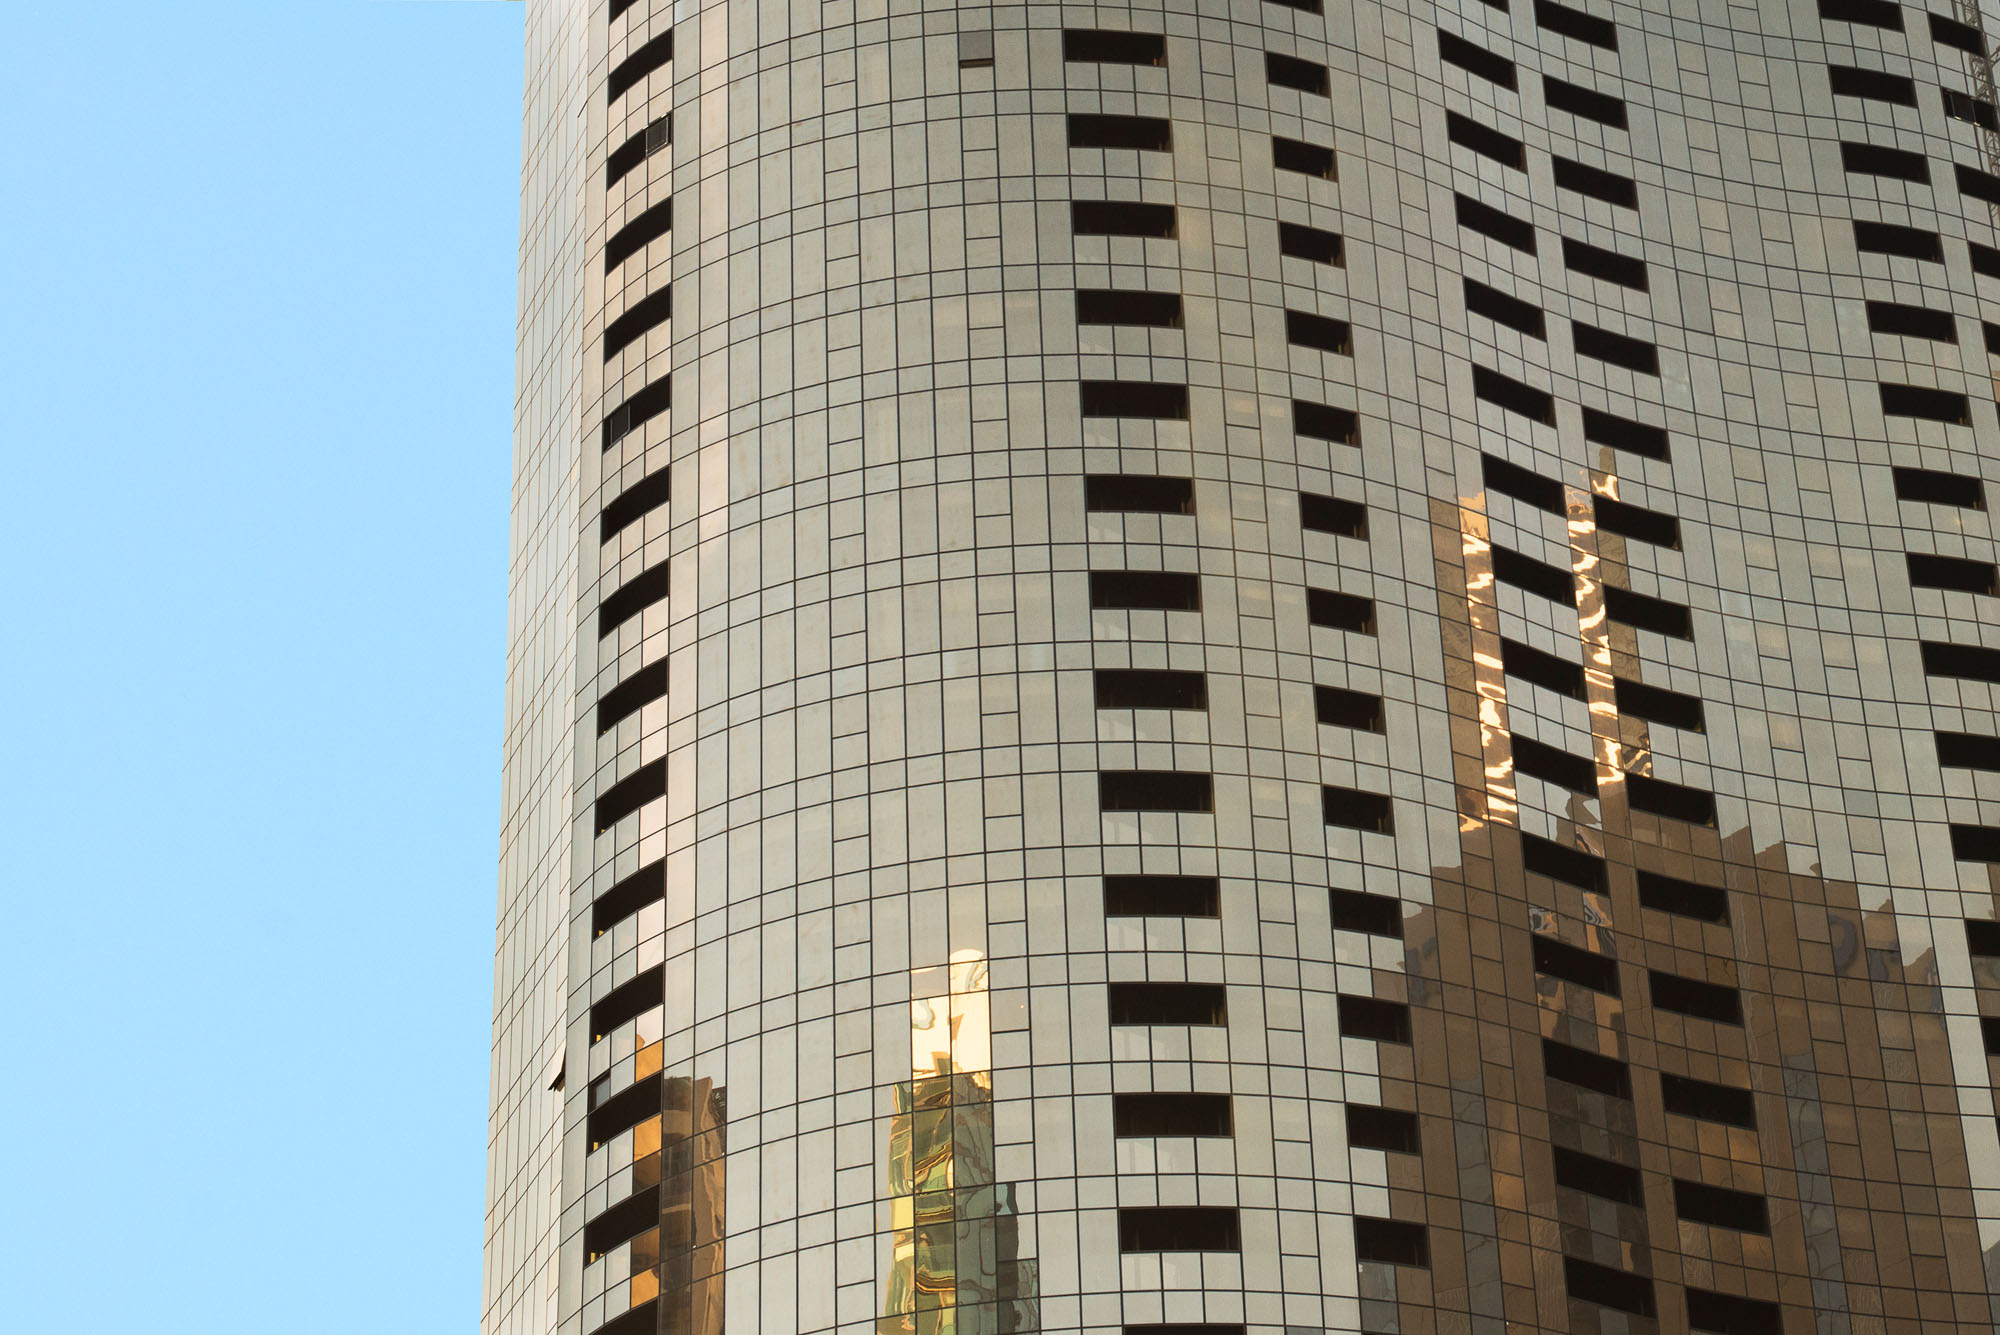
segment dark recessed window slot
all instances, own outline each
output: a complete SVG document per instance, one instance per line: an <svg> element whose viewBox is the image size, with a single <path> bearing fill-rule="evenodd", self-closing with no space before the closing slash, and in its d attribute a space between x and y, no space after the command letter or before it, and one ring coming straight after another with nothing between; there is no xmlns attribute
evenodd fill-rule
<svg viewBox="0 0 2000 1335"><path fill-rule="evenodd" d="M1981 321L1981 327L1984 345L1989 354L2000 352L2000 325L1992 321Z"/></svg>
<svg viewBox="0 0 2000 1335"><path fill-rule="evenodd" d="M1648 970L1652 1002L1656 1008L1724 1024L1740 1026L1743 1022L1740 995L1734 987L1702 981L1658 970Z"/></svg>
<svg viewBox="0 0 2000 1335"><path fill-rule="evenodd" d="M1219 917L1219 881L1213 876L1135 874L1107 875L1103 879L1106 916Z"/></svg>
<svg viewBox="0 0 2000 1335"><path fill-rule="evenodd" d="M1642 260L1628 257L1614 251L1565 237L1563 243L1565 264L1570 270L1635 290L1649 291L1648 265Z"/></svg>
<svg viewBox="0 0 2000 1335"><path fill-rule="evenodd" d="M1694 732L1705 732L1704 712L1701 699L1695 696L1618 677L1614 682L1615 701L1619 712L1638 718Z"/></svg>
<svg viewBox="0 0 2000 1335"><path fill-rule="evenodd" d="M1984 958L2000 958L2000 921L1981 919L1966 919L1965 927L1969 953L1974 956Z"/></svg>
<svg viewBox="0 0 2000 1335"><path fill-rule="evenodd" d="M1959 192L1964 197L1976 199L1991 205L2000 205L2000 176L1959 164L1954 167L1955 182Z"/></svg>
<svg viewBox="0 0 2000 1335"><path fill-rule="evenodd" d="M1498 581L1561 603L1572 603L1574 596L1574 578L1570 570L1534 559L1508 548L1495 545L1490 549L1494 577Z"/></svg>
<svg viewBox="0 0 2000 1335"><path fill-rule="evenodd" d="M1531 938L1532 963L1537 973L1614 997L1621 995L1617 961L1612 957L1562 942L1550 936L1537 934Z"/></svg>
<svg viewBox="0 0 2000 1335"><path fill-rule="evenodd" d="M1419 1119L1415 1113L1402 1110L1361 1104L1347 1103L1345 1109L1348 1142L1351 1148L1371 1149L1394 1153L1417 1154L1421 1152Z"/></svg>
<svg viewBox="0 0 2000 1335"><path fill-rule="evenodd" d="M1829 87L1834 95L1914 107L1917 103L1915 84L1911 78L1880 71L1843 65L1828 65Z"/></svg>
<svg viewBox="0 0 2000 1335"><path fill-rule="evenodd" d="M1683 605L1620 587L1608 585L1603 590L1607 617L1612 621L1679 639L1692 639L1692 622L1690 610Z"/></svg>
<svg viewBox="0 0 2000 1335"><path fill-rule="evenodd" d="M671 586L670 566L663 562L641 572L599 603L598 630L601 639L609 635L627 620L667 597Z"/></svg>
<svg viewBox="0 0 2000 1335"><path fill-rule="evenodd" d="M1983 59L1987 54L1983 36L1977 27L1932 12L1927 15L1931 36L1934 42L1961 50Z"/></svg>
<svg viewBox="0 0 2000 1335"><path fill-rule="evenodd" d="M621 819L636 812L648 802L664 797L666 790L666 773L664 759L645 765L612 785L596 800L594 808L594 825L596 833L601 834L610 829Z"/></svg>
<svg viewBox="0 0 2000 1335"><path fill-rule="evenodd" d="M1353 1220L1356 1261L1428 1269L1430 1261L1426 1227L1420 1224L1384 1218L1356 1215Z"/></svg>
<svg viewBox="0 0 2000 1335"><path fill-rule="evenodd" d="M1553 1146L1554 1175L1557 1185L1619 1203L1643 1208L1643 1190L1640 1172L1629 1166L1588 1154Z"/></svg>
<svg viewBox="0 0 2000 1335"><path fill-rule="evenodd" d="M1584 889L1602 893L1606 888L1605 863L1601 857L1531 834L1521 833L1521 838L1524 870Z"/></svg>
<svg viewBox="0 0 2000 1335"><path fill-rule="evenodd" d="M1370 635L1375 634L1375 606L1372 599L1325 589L1307 588L1307 606L1309 621L1311 625Z"/></svg>
<svg viewBox="0 0 2000 1335"><path fill-rule="evenodd" d="M1875 333L1907 336L1956 344L1958 340L1955 320L1951 312L1891 302L1870 300L1864 303L1869 327Z"/></svg>
<svg viewBox="0 0 2000 1335"><path fill-rule="evenodd" d="M1095 704L1098 709L1136 709L1205 710L1207 706L1205 674L1201 672L1152 669L1100 669L1094 671Z"/></svg>
<svg viewBox="0 0 2000 1335"><path fill-rule="evenodd" d="M1766 1200L1760 1195L1676 1178L1674 1182L1676 1215L1681 1219L1716 1227L1722 1227L1745 1233L1769 1234L1769 1224Z"/></svg>
<svg viewBox="0 0 2000 1335"><path fill-rule="evenodd" d="M1293 172L1330 181L1336 180L1336 164L1334 148L1274 135L1272 139L1273 166L1277 170Z"/></svg>
<svg viewBox="0 0 2000 1335"><path fill-rule="evenodd" d="M1482 482L1487 489L1556 515L1564 515L1566 511L1565 488L1561 482L1492 455L1481 453Z"/></svg>
<svg viewBox="0 0 2000 1335"><path fill-rule="evenodd" d="M1455 194L1456 220L1460 226L1495 240L1511 248L1531 255L1537 252L1536 232L1532 224L1461 194Z"/></svg>
<svg viewBox="0 0 2000 1335"><path fill-rule="evenodd" d="M1525 171L1525 147L1520 141L1454 112L1447 112L1447 136L1450 141L1517 171Z"/></svg>
<svg viewBox="0 0 2000 1335"><path fill-rule="evenodd" d="M673 58L673 31L669 29L648 41L633 51L609 73L606 83L607 106L613 103L623 94L641 83L654 71L665 65Z"/></svg>
<svg viewBox="0 0 2000 1335"><path fill-rule="evenodd" d="M1594 798L1597 794L1596 765L1590 758L1576 755L1516 734L1512 740L1513 761L1517 772Z"/></svg>
<svg viewBox="0 0 2000 1335"><path fill-rule="evenodd" d="M628 487L603 508L600 521L600 542L608 541L626 527L667 504L670 498L671 469L663 467Z"/></svg>
<svg viewBox="0 0 2000 1335"><path fill-rule="evenodd" d="M1075 292L1076 313L1078 324L1131 325L1167 328L1181 328L1183 323L1183 304L1180 294L1138 290L1084 289Z"/></svg>
<svg viewBox="0 0 2000 1335"><path fill-rule="evenodd" d="M1638 896L1641 906L1709 923L1726 924L1730 921L1727 890L1640 869L1637 873Z"/></svg>
<svg viewBox="0 0 2000 1335"><path fill-rule="evenodd" d="M1897 31L1903 31L1901 6L1893 0L1819 0L1819 14L1824 19L1862 24Z"/></svg>
<svg viewBox="0 0 2000 1335"><path fill-rule="evenodd" d="M1321 0L1266 0L1266 3L1271 3L1309 13L1319 14L1323 12Z"/></svg>
<svg viewBox="0 0 2000 1335"><path fill-rule="evenodd" d="M1944 258L1938 233L1900 225L1856 220L1853 224L1857 251L1883 254L1941 264Z"/></svg>
<svg viewBox="0 0 2000 1335"><path fill-rule="evenodd" d="M651 206L635 216L607 241L605 249L605 271L608 275L623 261L644 250L651 241L671 233L673 200L669 198Z"/></svg>
<svg viewBox="0 0 2000 1335"><path fill-rule="evenodd" d="M1399 939L1404 935L1402 906L1401 901L1389 896L1329 887L1328 892L1331 923L1334 929Z"/></svg>
<svg viewBox="0 0 2000 1335"><path fill-rule="evenodd" d="M1100 806L1105 812L1152 812L1205 813L1213 811L1213 780L1210 774L1190 771L1153 770L1122 770L1099 772Z"/></svg>
<svg viewBox="0 0 2000 1335"><path fill-rule="evenodd" d="M1613 52L1618 50L1616 26L1613 22L1553 0L1534 0L1534 12L1537 26Z"/></svg>
<svg viewBox="0 0 2000 1335"><path fill-rule="evenodd" d="M601 448L608 451L628 433L669 409L671 401L671 380L663 376L635 393L610 414L603 422Z"/></svg>
<svg viewBox="0 0 2000 1335"><path fill-rule="evenodd" d="M1888 383L1880 383L1879 388L1882 410L1885 416L1902 416L1968 427L1971 423L1969 400L1965 394L1928 387Z"/></svg>
<svg viewBox="0 0 2000 1335"><path fill-rule="evenodd" d="M1572 320L1572 336L1576 352L1638 373L1655 376L1660 375L1657 347L1652 343L1592 326L1582 321Z"/></svg>
<svg viewBox="0 0 2000 1335"><path fill-rule="evenodd" d="M1463 283L1464 299L1468 311L1480 315L1532 337L1543 340L1546 336L1544 314L1540 308L1470 278L1464 278Z"/></svg>
<svg viewBox="0 0 2000 1335"><path fill-rule="evenodd" d="M593 1260L661 1224L660 1188L655 1184L632 1194L587 1221L584 1231L584 1250L588 1259Z"/></svg>
<svg viewBox="0 0 2000 1335"><path fill-rule="evenodd" d="M1952 88L1940 88L1943 107L1948 117L1979 126L1990 131L2000 132L2000 112L1996 112L1995 104Z"/></svg>
<svg viewBox="0 0 2000 1335"><path fill-rule="evenodd" d="M1628 1101L1632 1098L1629 1069L1623 1061L1579 1048L1553 1039L1543 1038L1542 1043L1545 1075L1550 1079Z"/></svg>
<svg viewBox="0 0 2000 1335"><path fill-rule="evenodd" d="M671 288L670 284L629 305L621 314L606 325L604 333L604 359L607 363L620 351L671 318Z"/></svg>
<svg viewBox="0 0 2000 1335"><path fill-rule="evenodd" d="M1189 420L1189 395L1186 385L1135 381L1100 381L1086 380L1079 383L1079 409L1083 417L1126 418L1161 420Z"/></svg>
<svg viewBox="0 0 2000 1335"><path fill-rule="evenodd" d="M1177 1206L1173 1207L1121 1207L1118 1212L1120 1253L1193 1252L1239 1252L1241 1247L1238 1213L1234 1207Z"/></svg>
<svg viewBox="0 0 2000 1335"><path fill-rule="evenodd" d="M1629 773L1624 776L1629 804L1633 810L1705 827L1714 827L1718 823L1713 793L1647 776Z"/></svg>
<svg viewBox="0 0 2000 1335"><path fill-rule="evenodd" d="M1200 576L1190 572L1144 571L1091 571L1089 583L1092 608L1173 611L1200 611Z"/></svg>
<svg viewBox="0 0 2000 1335"><path fill-rule="evenodd" d="M666 891L665 864L664 860L651 863L617 882L592 902L592 935L601 935L650 904L664 900Z"/></svg>
<svg viewBox="0 0 2000 1335"><path fill-rule="evenodd" d="M668 684L668 662L663 659L638 670L600 697L596 709L597 732L600 736L612 730L623 720L666 695Z"/></svg>
<svg viewBox="0 0 2000 1335"><path fill-rule="evenodd" d="M1670 514L1600 495L1594 498L1594 513L1597 526L1602 531L1676 550L1681 549L1681 537L1677 518Z"/></svg>
<svg viewBox="0 0 2000 1335"><path fill-rule="evenodd" d="M1996 593L1996 566L1991 562L1919 553L1907 553L1906 560L1909 578L1913 586L1992 596Z"/></svg>
<svg viewBox="0 0 2000 1335"><path fill-rule="evenodd" d="M1304 530L1365 539L1368 535L1368 511L1365 504L1328 495L1302 492L1299 496L1301 522Z"/></svg>
<svg viewBox="0 0 2000 1335"><path fill-rule="evenodd" d="M1651 1319L1657 1314L1651 1278L1565 1255L1563 1259L1566 1290L1569 1298Z"/></svg>
<svg viewBox="0 0 2000 1335"><path fill-rule="evenodd" d="M1665 460L1669 458L1668 434L1664 428L1624 418L1599 410L1586 407L1582 410L1584 434L1587 441L1652 459Z"/></svg>
<svg viewBox="0 0 2000 1335"><path fill-rule="evenodd" d="M1985 1052L1990 1057L2000 1054L2000 1017L1981 1017L1982 1038Z"/></svg>
<svg viewBox="0 0 2000 1335"><path fill-rule="evenodd" d="M1711 1291L1690 1286L1684 1291L1688 1323L1691 1331L1710 1332L1714 1335L1785 1335L1781 1308L1777 1303Z"/></svg>
<svg viewBox="0 0 2000 1335"><path fill-rule="evenodd" d="M1919 183L1929 184L1930 179L1928 161L1919 153L1864 143L1842 142L1841 152L1844 169L1849 173L1873 175Z"/></svg>
<svg viewBox="0 0 2000 1335"><path fill-rule="evenodd" d="M592 1006L589 1013L589 1027L593 1043L598 1042L613 1029L636 1018L647 1011L664 1005L664 985L663 966L655 965L614 988Z"/></svg>
<svg viewBox="0 0 2000 1335"><path fill-rule="evenodd" d="M1273 52L1267 52L1265 58L1267 81L1270 85L1289 88L1304 93L1327 96L1329 88L1329 73L1326 65Z"/></svg>
<svg viewBox="0 0 2000 1335"><path fill-rule="evenodd" d="M2000 250L1971 241L1966 241L1970 266L1976 274L1991 277L2000 277Z"/></svg>
<svg viewBox="0 0 2000 1335"><path fill-rule="evenodd" d="M1413 1043L1409 1007L1405 1004L1369 997L1341 994L1337 998L1338 1026L1342 1036L1374 1041L1408 1045Z"/></svg>
<svg viewBox="0 0 2000 1335"><path fill-rule="evenodd" d="M2000 863L2000 827L1954 824L1949 827L1954 856L1957 860L1988 863Z"/></svg>
<svg viewBox="0 0 2000 1335"><path fill-rule="evenodd" d="M1954 677L2000 684L2000 650L1976 646L1944 642L1924 641L1921 645L1922 662L1926 675Z"/></svg>
<svg viewBox="0 0 2000 1335"><path fill-rule="evenodd" d="M1285 317L1287 339L1290 344L1344 356L1353 355L1350 325L1345 321L1306 312L1286 310Z"/></svg>
<svg viewBox="0 0 2000 1335"><path fill-rule="evenodd" d="M606 21L615 20L634 5L638 0L610 0Z"/></svg>
<svg viewBox="0 0 2000 1335"><path fill-rule="evenodd" d="M1067 117L1068 144L1070 148L1105 149L1169 152L1172 146L1171 123L1166 118L1094 113L1070 113Z"/></svg>
<svg viewBox="0 0 2000 1335"><path fill-rule="evenodd" d="M1551 154L1554 180L1558 188L1568 190L1615 206L1636 210L1638 206L1636 183L1629 178L1564 157Z"/></svg>
<svg viewBox="0 0 2000 1335"><path fill-rule="evenodd" d="M1940 765L2000 772L2000 737L1940 731L1935 734L1936 749Z"/></svg>
<svg viewBox="0 0 2000 1335"><path fill-rule="evenodd" d="M1228 1138L1233 1135L1231 1095L1219 1093L1153 1093L1117 1093L1113 1097L1114 1133L1119 1138L1192 1137Z"/></svg>
<svg viewBox="0 0 2000 1335"><path fill-rule="evenodd" d="M1460 37L1438 28L1437 35L1440 60L1458 67L1475 76L1510 90L1517 89L1516 69L1513 62Z"/></svg>
<svg viewBox="0 0 2000 1335"><path fill-rule="evenodd" d="M1227 1026L1226 990L1223 984L1176 982L1113 982L1108 985L1108 1012L1111 1024L1119 1026Z"/></svg>
<svg viewBox="0 0 2000 1335"><path fill-rule="evenodd" d="M1328 825L1386 834L1393 833L1393 805L1389 795L1331 785L1323 785L1323 818Z"/></svg>
<svg viewBox="0 0 2000 1335"><path fill-rule="evenodd" d="M1066 62L1103 63L1162 66L1167 62L1164 34L1095 29L1065 29L1063 33L1064 58Z"/></svg>
<svg viewBox="0 0 2000 1335"><path fill-rule="evenodd" d="M630 137L618 148L607 156L607 189L615 185L624 177L637 168L654 153L671 144L671 115L658 118Z"/></svg>
<svg viewBox="0 0 2000 1335"><path fill-rule="evenodd" d="M1585 680L1583 667L1579 664L1520 642L1502 638L1501 651L1503 672L1570 698L1585 699Z"/></svg>
<svg viewBox="0 0 2000 1335"><path fill-rule="evenodd" d="M1358 416L1352 411L1294 399L1292 406L1294 431L1297 436L1354 446L1359 444Z"/></svg>
<svg viewBox="0 0 2000 1335"><path fill-rule="evenodd" d="M1892 471L1894 489L1899 500L1949 505L1984 510L1985 506L1982 480L1976 477L1936 470L1908 467L1894 467Z"/></svg>
<svg viewBox="0 0 2000 1335"><path fill-rule="evenodd" d="M1621 130L1628 128L1625 103L1619 98L1545 74L1543 78L1545 104L1550 107Z"/></svg>
<svg viewBox="0 0 2000 1335"><path fill-rule="evenodd" d="M1343 727L1378 732L1384 731L1383 705L1380 696L1324 685L1315 685L1316 721L1322 725Z"/></svg>
<svg viewBox="0 0 2000 1335"><path fill-rule="evenodd" d="M1176 206L1128 201L1077 200L1071 203L1072 229L1076 235L1122 236L1172 240L1176 235Z"/></svg>
<svg viewBox="0 0 2000 1335"><path fill-rule="evenodd" d="M1090 512L1117 512L1175 514L1195 514L1195 493L1191 478L1138 474L1089 474L1084 479L1085 509Z"/></svg>
<svg viewBox="0 0 2000 1335"><path fill-rule="evenodd" d="M1747 1129L1756 1129L1754 1099L1751 1091L1681 1076L1661 1074L1661 1086L1664 1109L1667 1113Z"/></svg>
<svg viewBox="0 0 2000 1335"><path fill-rule="evenodd" d="M1278 226L1279 246L1281 255L1337 266L1344 264L1342 237L1337 233L1300 224L1280 222Z"/></svg>
<svg viewBox="0 0 2000 1335"><path fill-rule="evenodd" d="M617 1135L662 1112L663 1106L660 1076L657 1072L640 1080L593 1106L588 1115L587 1136L593 1150Z"/></svg>
<svg viewBox="0 0 2000 1335"><path fill-rule="evenodd" d="M1473 388L1476 397L1551 427L1555 424L1554 401L1552 395L1486 367L1475 365L1473 369Z"/></svg>

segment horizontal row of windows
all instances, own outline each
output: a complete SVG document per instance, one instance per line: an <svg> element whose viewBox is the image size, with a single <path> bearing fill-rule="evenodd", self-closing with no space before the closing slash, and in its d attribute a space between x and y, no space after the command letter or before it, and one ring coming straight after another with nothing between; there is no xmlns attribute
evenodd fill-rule
<svg viewBox="0 0 2000 1335"><path fill-rule="evenodd" d="M1819 0L1819 14L1824 19L1866 25L1900 32L1904 30L1901 6L1890 0ZM1984 38L1978 27L1928 11L1929 35L1934 43L1949 46L1983 58L1986 54Z"/></svg>
<svg viewBox="0 0 2000 1335"><path fill-rule="evenodd" d="M1746 1089L1663 1073L1660 1079L1664 1111L1690 1119L1754 1130L1756 1125L1753 1093ZM1542 1039L1544 1073L1553 1080L1624 1101L1632 1100L1631 1072L1626 1062L1550 1038Z"/></svg>
<svg viewBox="0 0 2000 1335"><path fill-rule="evenodd" d="M1213 776L1203 772L1168 770L1119 770L1098 772L1100 809L1107 812L1162 812L1192 814L1212 813L1214 809ZM1382 833L1393 833L1392 801L1386 795L1332 785L1322 785L1323 820L1330 825Z"/></svg>
<svg viewBox="0 0 2000 1335"><path fill-rule="evenodd" d="M1625 103L1619 98L1543 73L1545 105L1618 129L1628 128ZM1513 62L1442 29L1437 29L1437 38L1440 58L1480 78L1511 91L1518 91L1517 71Z"/></svg>
<svg viewBox="0 0 2000 1335"><path fill-rule="evenodd" d="M1641 869L1637 873L1639 899L1642 906L1706 922L1725 924L1730 921L1726 890ZM1607 864L1601 857L1524 832L1520 834L1524 867L1529 871L1591 892L1604 893L1608 888Z"/></svg>

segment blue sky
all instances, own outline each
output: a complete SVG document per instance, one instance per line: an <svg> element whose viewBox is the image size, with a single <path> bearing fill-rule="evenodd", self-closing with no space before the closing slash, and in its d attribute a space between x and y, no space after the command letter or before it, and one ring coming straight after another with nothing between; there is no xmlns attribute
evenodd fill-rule
<svg viewBox="0 0 2000 1335"><path fill-rule="evenodd" d="M0 546L4 927L0 927L0 1325L22 1332L445 1332L477 1329L503 673L520 125L521 5L493 2L15 3L0 48L0 389L5 421Z"/></svg>

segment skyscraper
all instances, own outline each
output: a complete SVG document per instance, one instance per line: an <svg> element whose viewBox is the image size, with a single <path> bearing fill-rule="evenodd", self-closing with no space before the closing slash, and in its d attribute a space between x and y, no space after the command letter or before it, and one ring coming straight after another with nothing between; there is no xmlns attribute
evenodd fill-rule
<svg viewBox="0 0 2000 1335"><path fill-rule="evenodd" d="M1979 8L1868 0L1209 0L1133 7L529 0L510 658L483 1331L496 1335L1065 1332L1991 1332L2000 1282L2000 1165L1989 1054L2000 1049L2000 637L1989 486L2000 482L2000 129Z"/></svg>

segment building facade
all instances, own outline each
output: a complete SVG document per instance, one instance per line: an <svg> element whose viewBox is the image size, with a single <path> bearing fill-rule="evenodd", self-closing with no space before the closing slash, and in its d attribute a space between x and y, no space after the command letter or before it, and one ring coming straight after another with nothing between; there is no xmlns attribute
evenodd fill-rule
<svg viewBox="0 0 2000 1335"><path fill-rule="evenodd" d="M1989 1055L2000 1050L2000 637L1990 489L2000 484L2000 141L1985 19L1969 0L1211 0L1033 7L869 0L529 0L507 725L483 1331L491 1335L1467 1332L1990 1333L2000 1317L2000 1162Z"/></svg>

